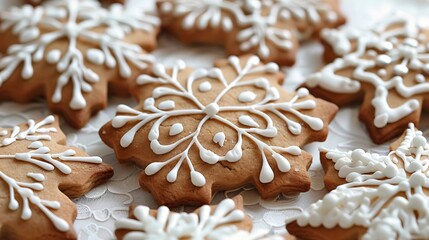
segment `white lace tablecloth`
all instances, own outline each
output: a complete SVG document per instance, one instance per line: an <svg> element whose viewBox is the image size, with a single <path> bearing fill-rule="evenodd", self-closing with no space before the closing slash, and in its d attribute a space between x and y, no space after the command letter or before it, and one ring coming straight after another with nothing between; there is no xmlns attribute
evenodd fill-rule
<svg viewBox="0 0 429 240"><path fill-rule="evenodd" d="M67 135L68 144L79 147L85 150L91 155L100 155L106 163L111 164L115 170L115 175L106 183L94 189L81 198L75 200L78 210L78 214L75 226L79 239L114 239L114 223L117 219L128 216L128 207L131 203L157 207L150 194L140 189L138 182L139 175L141 170L132 165L122 165L118 163L112 150L102 143L98 136L98 129L115 115L115 107L119 104L127 104L133 107L136 103L132 100L123 98L112 98L109 103L109 107L96 115L87 126L77 132L66 124L62 122L62 127ZM304 149L314 155L314 162L309 172L312 178L312 188L309 192L296 196L283 196L270 200L262 200L256 191L251 188L238 189L234 191L218 193L215 198L215 203L226 196L232 196L240 192L243 197L246 211L253 218L255 229L276 233L285 233L285 222L298 214L303 208L323 197L326 192L323 183L323 171L320 165L318 154L318 147L337 148L347 150L354 148L361 148L381 153L387 152L389 143L382 145L374 145L368 136L363 124L358 121L358 106L341 109L330 126L330 133L327 141L323 143L314 143L309 145ZM416 16L422 16L429 11L429 0L342 0L341 5L348 19L347 26L366 28L384 16L398 10ZM187 46L179 42L169 35L161 35L158 48L154 53L158 61L171 66L177 59L184 59L190 67L210 67L215 59L224 58L225 54L222 48L205 46ZM299 52L297 64L291 68L282 68L287 77L284 85L286 89L293 90L310 74L323 64L320 57L323 50L320 44L316 42L303 44ZM44 101L23 105L10 102L0 102L0 123L3 127L24 121L30 118L39 118L50 114ZM130 0L127 5L136 10L153 7L153 0ZM422 120L420 129L425 131L425 135L429 137L429 117L426 113ZM20 2L15 0L0 0L0 10ZM180 207L178 210L187 210Z"/></svg>

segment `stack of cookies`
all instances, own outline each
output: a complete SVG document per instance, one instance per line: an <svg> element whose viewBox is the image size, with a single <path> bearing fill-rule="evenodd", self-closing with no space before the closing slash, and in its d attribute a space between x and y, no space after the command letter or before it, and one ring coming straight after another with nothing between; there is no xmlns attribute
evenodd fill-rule
<svg viewBox="0 0 429 240"><path fill-rule="evenodd" d="M137 106L118 105L115 116L99 130L100 139L113 149L119 163L133 163L142 169L139 181L141 188L149 192L160 207L156 210L135 204L130 207L128 218L116 221L117 239L295 239L394 239L429 238L429 200L426 194L429 183L429 142L417 128L422 110L429 109L429 31L410 17L395 15L383 20L370 30L336 29L346 22L337 0L156 0L157 13L131 11L122 1L72 0L28 0L28 4L0 11L0 100L29 103L42 96L53 115L0 129L0 239L77 239L72 223L76 217L76 207L70 199L81 196L112 177L114 169L97 156L89 156L80 149L65 146L65 137L59 126L59 119L78 130L85 126L94 114L106 108L109 96L134 97L138 102ZM326 175L324 181L329 193L287 224L288 235L273 235L252 231L252 221L243 209L243 201L240 196L209 206L215 193L252 185L263 199L272 199L279 195L295 195L310 190L311 182L308 171L315 157L301 149L308 143L326 141L330 123L340 107L362 102L359 118L364 122L373 141L380 144L398 137L385 157L356 147L348 151L320 148L320 159ZM161 30L187 44L219 45L225 48L225 58L214 62L211 68L195 68L180 60L167 67L150 53L156 49L158 36ZM294 91L287 91L282 87L285 77L281 67L294 65L299 45L309 40L320 41L325 48L324 59L327 64ZM172 212L168 207L195 206L195 212Z"/></svg>

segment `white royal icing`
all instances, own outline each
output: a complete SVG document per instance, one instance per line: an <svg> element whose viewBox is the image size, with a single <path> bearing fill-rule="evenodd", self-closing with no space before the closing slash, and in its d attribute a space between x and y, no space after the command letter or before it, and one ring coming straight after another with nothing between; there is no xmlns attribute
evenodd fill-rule
<svg viewBox="0 0 429 240"><path fill-rule="evenodd" d="M322 32L322 37L332 45L335 53L341 57L326 66L319 72L309 77L306 84L310 87L319 87L336 93L351 94L358 92L361 88L361 82L371 84L376 90L372 103L375 111L374 125L379 128L385 127L389 123L397 122L420 108L419 100L412 98L417 95L429 93L429 83L426 79L429 73L429 65L428 42L422 28L412 18L404 16L394 16L383 20L373 30L364 32L327 29ZM390 107L388 100L389 92L394 90L407 101L396 107ZM406 85L403 77L412 72L417 72L414 85ZM336 73L344 69L354 69L351 78ZM393 76L389 79L384 79L387 73L386 68L393 65ZM371 72L372 68L381 68L375 73ZM356 49L352 50L352 42L356 42ZM396 25L401 27L391 28ZM403 38L402 42L397 40Z"/></svg>
<svg viewBox="0 0 429 240"><path fill-rule="evenodd" d="M29 141L28 152L20 152L9 155L4 155L0 154L0 161L11 160L22 162L27 164L31 164L45 171L53 171L56 169L64 174L71 174L72 170L65 162L101 163L103 161L98 157L85 157L75 156L76 152L71 149L58 153L52 153L51 149L44 145L42 141L51 141L50 133L56 133L58 130L54 127L44 127L51 124L55 121L54 116L49 116L37 123L33 120L28 120L28 128L24 131L18 126L13 127L10 131L4 129L0 129L0 153L3 148L15 148L14 144L18 141ZM32 218L32 206L37 207L52 223L58 231L66 231L70 230L69 224L63 219L54 214L50 209L58 209L61 207L60 202L42 199L36 193L45 189L43 183L47 178L41 173L29 172L25 175L36 182L25 182L19 181L8 175L0 169L0 180L4 182L9 188L9 201L8 208L13 211L17 211L21 206L21 219L26 220ZM20 196L22 203L22 207L16 197Z"/></svg>
<svg viewBox="0 0 429 240"><path fill-rule="evenodd" d="M335 150L328 150L326 156L335 163L335 168L338 172L338 176L345 179L347 183L339 186L322 199L312 205L297 218L298 225L305 226L332 228L336 226L347 229L353 226L360 226L368 229L362 239L429 239L429 211L429 199L426 193L429 187L429 145L427 139L423 136L421 131L416 130L413 124L409 125L404 139L398 148L392 151L386 156L366 152L360 149L346 152L342 152Z"/></svg>
<svg viewBox="0 0 429 240"><path fill-rule="evenodd" d="M232 1L226 0L175 0L173 1L166 1L161 4L161 11L165 13L171 13L175 16L179 16L183 17L182 27L186 30L196 28L201 30L220 27L227 33L231 32L235 26L241 29L237 34L236 39L240 44L240 51L248 51L255 48L257 54L262 58L268 58L271 54L269 43L282 50L289 51L293 48L293 43L291 39L292 34L290 29L278 25L289 21L310 23L314 25L323 22L333 22L337 20L338 16L327 2L319 0L264 0L260 1L250 0L236 0ZM313 26L309 26L297 33L300 39L305 39L311 36L314 31Z"/></svg>
<svg viewBox="0 0 429 240"><path fill-rule="evenodd" d="M236 226L245 220L245 213L241 210L236 208L235 202L230 199L225 199L216 206L213 213L209 205L205 205L200 208L198 213L180 213L172 212L165 206L158 208L156 216L152 216L148 207L140 205L133 210L133 215L136 219L127 218L119 219L115 224L116 230L122 230L129 231L124 236L124 240L153 239L166 239L215 240L284 240L284 237L280 235L268 235L264 230L263 232L242 230Z"/></svg>
<svg viewBox="0 0 429 240"><path fill-rule="evenodd" d="M221 147L223 147L226 139L225 133L223 132L219 132L215 134L213 138L213 142L216 143Z"/></svg>
<svg viewBox="0 0 429 240"><path fill-rule="evenodd" d="M309 95L308 89L300 89L293 98L288 101L277 101L280 97L278 90L265 78L248 79L253 74L261 73L268 74L276 74L278 70L278 65L271 63L264 65L259 65L260 59L254 56L249 58L247 62L241 63L239 58L233 56L229 58L229 64L238 75L229 83L220 69L205 70L201 69L196 70L188 77L184 86L179 83L178 74L186 68L185 63L180 60L173 68L169 74L163 65L155 65L153 69L154 77L146 75L137 79L138 84L156 83L161 84L153 90L152 96L144 100L144 112L138 111L124 105L118 106L117 114L112 121L113 128L121 128L130 121L137 123L123 135L119 143L124 149L131 145L138 131L147 124L153 122L148 135L151 149L155 154L162 155L173 151L181 144L188 140L186 149L164 162L153 162L146 167L145 171L146 175L154 175L168 164L176 162L175 166L168 174L166 179L170 182L175 182L180 168L185 161L189 167L191 180L194 185L199 187L205 185L205 177L195 169L192 162L197 160L189 158L188 151L194 146L198 148L201 160L208 164L215 164L221 161L236 162L242 158L242 149L243 137L245 137L256 145L262 156L262 166L259 179L263 183L271 182L274 178L274 173L267 159L266 153L270 153L276 162L280 171L287 173L290 169L290 163L283 154L301 155L300 148L295 146L289 147L271 146L256 136L271 138L277 136L278 130L274 125L273 119L267 113L274 115L283 121L290 132L295 135L299 135L302 130L302 125L284 114L292 115L306 124L314 131L319 131L324 127L321 119L304 114L300 110L310 110L316 108L316 102L312 99L301 100ZM198 138L205 123L210 119L215 120L219 123L227 126L238 133L234 147L223 156L217 154L210 150L205 148ZM164 121L170 117L204 115L195 130L173 143L165 145L159 142L160 133L159 128ZM256 101L251 104L231 106L218 106L219 101L233 88L246 86L259 88L264 91L260 101ZM204 78L210 78L223 84L225 87L212 102L204 106L191 90L194 82ZM155 100L164 96L174 96L183 98L194 103L197 108L163 110L155 106ZM245 126L235 125L236 119L229 119L222 117L220 113L231 111L245 111L249 113L239 117L238 121ZM224 140L223 134L216 134L212 140L222 147ZM266 127L260 127L251 115L261 117L266 123ZM241 81L246 77L246 81Z"/></svg>
<svg viewBox="0 0 429 240"><path fill-rule="evenodd" d="M159 19L153 16L149 16L142 13L134 14L126 10L120 4L114 4L108 9L102 8L96 0L63 0L61 1L49 1L42 6L34 7L27 5L20 7L14 7L0 14L0 31L10 31L19 38L19 43L10 46L6 55L0 57L0 86L7 81L18 68L22 65L21 78L29 80L34 76L33 64L41 61L45 58L48 63L54 64L60 75L57 80L55 90L51 99L55 103L61 102L63 88L68 84L73 84L73 93L69 105L74 110L86 108L86 101L83 95L92 91L92 85L100 80L99 76L86 64L85 60L98 65L104 65L109 68L117 67L121 77L131 77L130 63L140 69L146 68L148 63L152 62L152 56L145 53L138 45L127 43L123 38L134 30L153 31L155 27L159 25ZM60 39L69 41L67 50L63 54L58 48L46 52L46 48ZM78 47L81 40L94 44L98 48L92 48L83 53ZM107 29L103 32L93 30L101 27Z"/></svg>

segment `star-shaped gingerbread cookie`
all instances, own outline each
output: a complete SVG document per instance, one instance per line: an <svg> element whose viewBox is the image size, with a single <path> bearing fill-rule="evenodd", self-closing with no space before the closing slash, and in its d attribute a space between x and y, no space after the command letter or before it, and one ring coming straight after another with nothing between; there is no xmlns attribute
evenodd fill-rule
<svg viewBox="0 0 429 240"><path fill-rule="evenodd" d="M299 238L306 239L377 239L425 239L429 238L429 209L428 205L429 201L428 193L429 187L428 167L429 163L429 143L419 130L415 129L414 125L410 124L404 135L391 145L391 151L386 156L367 152L361 149L345 152L334 150L323 150L321 154L322 163L326 172L325 182L328 189L335 189L329 193L322 199L312 205L299 216L296 221L287 225L288 231Z"/></svg>
<svg viewBox="0 0 429 240"><path fill-rule="evenodd" d="M313 37L317 37L320 29L330 27L337 27L346 21L339 11L338 0L217 0L158 0L159 13L165 28L174 34L182 41L188 43L205 43L223 45L229 55L257 54L264 62L275 62L281 65L293 65L300 40L306 40Z"/></svg>
<svg viewBox="0 0 429 240"><path fill-rule="evenodd" d="M118 106L116 117L100 129L100 136L105 143L113 148L119 161L126 162L132 161L145 169L140 178L140 185L152 193L157 203L172 206L187 204L194 204L198 205L210 203L213 194L219 191L233 189L250 184L254 184L264 198L276 197L280 192L288 194L309 191L310 181L307 171L312 159L311 155L301 150L302 146L314 141L322 141L327 137L328 125L338 109L335 105L312 97L306 89L300 89L296 92L286 92L280 85L284 77L275 63L261 64L257 56L232 57L226 60L219 61L214 69L191 69L182 61L178 61L172 69L167 69L162 65L158 64L154 66L150 75L142 75L137 78L136 85L132 89L140 104L134 109L124 105Z"/></svg>
<svg viewBox="0 0 429 240"><path fill-rule="evenodd" d="M29 239L76 239L76 234L73 229L73 222L76 216L76 207L70 199L81 196L96 186L108 180L113 174L113 170L110 166L103 164L101 158L88 156L82 150L65 146L65 136L60 130L57 119L51 115L40 121L29 120L27 124L18 125L11 128L0 128L0 239L24 240Z"/></svg>
<svg viewBox="0 0 429 240"><path fill-rule="evenodd" d="M314 95L328 100L341 106L363 101L359 117L365 124L374 142L383 143L399 135L406 129L409 121L418 125L422 109L429 109L429 85L428 78L429 70L428 29L421 26L410 17L404 16L393 16L382 20L373 30L366 31L350 30L324 30L322 34L326 46L325 59L329 61L335 60L322 68L320 72L311 75L305 84Z"/></svg>
<svg viewBox="0 0 429 240"><path fill-rule="evenodd" d="M13 7L0 13L0 92L0 100L11 100L19 102L29 102L41 96L45 97L52 112L60 113L73 127L80 128L86 124L92 115L107 105L108 89L110 94L127 95L127 91L129 79L133 79L152 63L153 57L145 52L155 49L156 43L156 37L160 23L157 17L144 14L136 14L118 4L113 5L108 9L101 7L97 1L89 0L58 0L47 2L40 6L34 7L27 5L19 7Z"/></svg>
<svg viewBox="0 0 429 240"><path fill-rule="evenodd" d="M167 207L163 206L156 210L152 210L145 206L140 205L130 210L130 218L119 219L116 223L116 235L118 239L172 239L229 240L237 240L241 239L252 240L290 240L295 239L291 236L269 235L266 233L259 233L256 231L252 231L252 222L249 216L243 210L243 201L240 195L232 199L225 199L218 204L213 206L205 205L191 213L182 212L182 213L171 212Z"/></svg>

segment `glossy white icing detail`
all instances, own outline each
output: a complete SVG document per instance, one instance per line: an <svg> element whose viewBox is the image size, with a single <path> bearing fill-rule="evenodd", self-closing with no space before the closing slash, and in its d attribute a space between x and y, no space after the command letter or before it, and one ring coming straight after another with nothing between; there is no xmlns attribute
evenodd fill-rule
<svg viewBox="0 0 429 240"><path fill-rule="evenodd" d="M172 125L169 131L169 135L172 136L174 136L180 134L182 131L183 133L183 125L179 123L176 123Z"/></svg>
<svg viewBox="0 0 429 240"><path fill-rule="evenodd" d="M79 157L74 150L70 149L57 153L53 153L50 148L44 145L43 141L51 141L51 134L59 131L54 127L45 127L51 124L55 121L54 116L49 116L37 123L33 120L28 120L28 124L27 129L22 129L19 126L15 126L9 131L5 129L1 130L0 141L0 150L3 148L9 148L14 149L16 142L21 141L25 141L29 142L28 151L8 155L0 154L0 161L12 160L34 165L44 171L53 171L56 169L64 174L71 174L72 170L65 162L80 162L97 164L102 162L101 157ZM43 183L46 178L42 173L28 172L26 176L36 182L24 182L15 179L0 169L0 180L4 182L9 188L9 201L8 208L13 211L21 210L21 218L26 221L32 217L32 206L37 207L52 223L58 231L69 231L71 226L63 219L54 214L51 209L59 209L61 206L58 201L54 201L42 199L37 195L37 191L43 191L44 187ZM16 197L20 198L19 202Z"/></svg>
<svg viewBox="0 0 429 240"><path fill-rule="evenodd" d="M53 116L49 116L37 123L33 120L29 119L27 123L29 128L22 130L19 126L15 126L12 128L8 137L7 138L8 132L5 128L0 132L4 133L0 135L0 137L4 137L0 143L0 147L7 146L13 144L15 141L20 140L36 141L43 140L51 140L49 133L53 133L57 132L57 129L52 127L46 128L44 126L51 124L56 120Z"/></svg>
<svg viewBox="0 0 429 240"><path fill-rule="evenodd" d="M326 2L319 0L267 0L263 1L247 0L238 0L234 1L220 0L175 0L162 3L161 10L165 13L171 13L175 16L179 16L184 17L182 24L183 29L188 30L194 28L201 30L219 28L228 33L234 28L240 28L236 38L240 45L240 51L249 51L253 49L262 58L268 58L271 54L269 43L284 51L288 51L293 48L292 35L291 30L279 25L290 21L310 23L316 25L322 22L332 22L336 21L338 17L336 12ZM308 26L303 30L299 30L298 35L299 39L307 39L314 33L314 27Z"/></svg>
<svg viewBox="0 0 429 240"><path fill-rule="evenodd" d="M8 53L0 58L0 86L9 79L18 68L22 66L21 76L25 79L31 79L34 75L33 63L40 62L45 56L47 63L54 64L60 75L56 81L56 87L51 99L55 104L63 101L62 92L66 85L71 84L73 93L69 104L70 108L77 110L85 108L86 104L84 94L92 91L92 85L100 80L99 76L86 64L85 60L97 65L104 65L109 68L118 68L120 76L126 78L131 76L131 64L139 69L145 69L148 63L152 63L153 57L145 53L140 46L125 42L124 37L136 30L145 31L153 31L155 27L159 25L159 18L142 13L134 14L118 4L111 6L109 10L101 7L97 1L85 0L66 0L62 1L49 1L42 6L34 8L28 5L12 8L0 14L0 31L10 31L19 37L20 43L12 45L8 48ZM46 53L46 49L59 40L68 40L68 48L63 53L58 48ZM96 48L89 49L84 54L78 47L81 40L92 43ZM107 28L103 33L94 29Z"/></svg>
<svg viewBox="0 0 429 240"><path fill-rule="evenodd" d="M207 92L211 90L212 88L212 86L210 82L206 81L202 82L199 86L199 88L198 88L200 92Z"/></svg>
<svg viewBox="0 0 429 240"><path fill-rule="evenodd" d="M421 103L415 98L419 95L429 93L429 82L426 81L426 77L429 73L428 69L429 57L427 46L428 42L425 35L420 33L425 30L408 16L395 16L383 20L372 31L351 31L330 29L324 30L322 36L333 47L335 52L340 58L327 65L319 72L309 77L306 84L310 87L319 87L336 93L351 94L356 93L361 90L361 82L370 84L375 88L376 92L372 102L375 112L374 125L379 128L385 127L389 123L397 122L420 108ZM390 91L395 91L401 96L410 100L392 109L388 101ZM413 85L405 84L404 79L411 70L417 74ZM336 73L344 69L353 69L352 77L346 77ZM387 76L386 68L393 65L393 76ZM379 68L376 74L370 71L374 68ZM353 42L357 43L355 49L350 48ZM397 40L403 38L402 42ZM398 26L396 29L391 26Z"/></svg>
<svg viewBox="0 0 429 240"><path fill-rule="evenodd" d="M400 145L386 156L366 152L360 149L346 152L335 150L327 150L327 158L333 161L339 177L345 179L347 183L339 186L328 194L321 200L313 204L297 218L297 223L301 226L306 226L332 228L338 226L346 229L355 226L368 228L362 239L377 239L381 237L387 239L429 239L429 233L426 229L429 225L428 213L428 197L426 193L429 186L429 145L427 139L423 136L421 131L416 130L413 124L409 125L404 139Z"/></svg>
<svg viewBox="0 0 429 240"><path fill-rule="evenodd" d="M116 230L123 230L129 232L124 235L124 240L151 239L167 239L218 240L239 240L243 239L250 240L284 240L284 237L280 235L271 235L265 231L254 230L250 231L244 230L237 227L245 218L245 213L241 210L235 209L235 203L230 199L225 199L217 205L211 214L211 207L207 205L201 206L199 213L188 213L184 212L180 213L172 212L166 207L163 206L157 209L157 216L151 216L149 208L141 205L136 207L133 212L135 219L127 218L119 219L115 224Z"/></svg>
<svg viewBox="0 0 429 240"><path fill-rule="evenodd" d="M225 133L223 132L219 132L215 134L213 138L213 142L217 144L221 147L223 147L226 139Z"/></svg>
<svg viewBox="0 0 429 240"><path fill-rule="evenodd" d="M291 133L297 135L301 133L301 124L288 117L292 115L306 124L316 132L323 128L323 120L302 113L301 110L310 110L316 108L316 102L312 99L308 99L309 92L305 89L298 90L295 96L288 101L279 102L280 94L276 88L272 86L268 80L262 77L251 78L252 74L277 74L278 66L272 63L261 65L258 57L253 56L242 63L238 57L229 57L229 64L237 75L234 79L227 81L222 71L216 68L209 70L197 69L187 77L186 82L182 85L177 77L186 67L183 61L178 61L170 73L161 65L155 65L153 69L153 76L144 76L137 79L138 84L156 83L160 84L152 91L152 96L144 99L144 111L139 111L123 105L118 106L117 114L112 121L113 128L123 128L128 122L132 121L136 124L124 134L120 141L120 145L125 148L131 145L139 129L151 122L153 123L149 132L148 137L152 151L159 155L172 152L180 145L186 143L187 147L183 151L163 162L153 162L146 167L145 172L149 176L155 174L168 164L175 164L166 177L169 182L175 182L180 168L185 161L190 170L191 181L198 187L205 184L204 176L194 169L193 161L198 159L190 159L188 152L193 146L198 148L200 159L209 164L215 164L221 161L236 162L242 158L243 136L255 143L261 154L262 166L260 174L260 181L265 183L273 181L274 176L273 171L267 159L267 152L277 162L277 166L281 171L286 172L290 169L289 163L284 154L298 155L302 153L296 147L270 146L258 137L274 138L278 132L271 118L267 113L273 114L283 120ZM223 156L218 155L212 151L204 147L198 138L206 122L213 120L228 127L237 132L237 139L233 139L236 145ZM163 144L159 141L160 135L160 127L164 121L177 116L201 116L196 129L180 139L170 144ZM228 106L219 106L218 104L225 95L234 87L258 87L264 92L260 94L260 101L245 105L238 101L238 105ZM194 82L204 78L210 78L222 84L224 88L212 102L204 106L192 91ZM196 108L184 109L174 109L166 111L157 108L155 103L160 97L165 97L171 101L178 97L193 102ZM249 112L234 119L227 119L220 113L233 111ZM215 135L213 141L222 146L225 138L221 135ZM261 127L251 116L262 118L265 127ZM246 127L236 125L237 121Z"/></svg>
<svg viewBox="0 0 429 240"><path fill-rule="evenodd" d="M171 110L175 108L175 102L170 100L165 101L161 102L158 106L158 109L163 110Z"/></svg>
<svg viewBox="0 0 429 240"><path fill-rule="evenodd" d="M158 209L156 216L151 216L149 207L143 206L138 206L134 209L133 214L136 219L119 219L116 223L116 229L129 230L131 231L124 236L124 239L181 239L181 238L214 240L224 239L228 237L235 239L239 236L242 236L244 230L240 230L236 225L245 219L245 213L241 210L237 209L233 200L229 199L225 199L216 206L212 214L210 205L201 206L199 213L179 213L171 212L167 207L163 206Z"/></svg>
<svg viewBox="0 0 429 240"><path fill-rule="evenodd" d="M249 91L245 91L241 93L240 94L238 98L239 101L245 103L252 102L256 99L257 95L253 92Z"/></svg>

